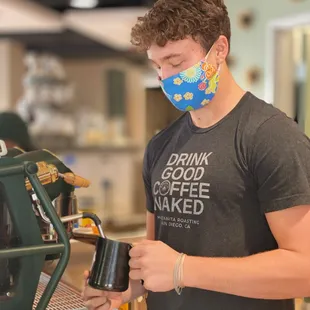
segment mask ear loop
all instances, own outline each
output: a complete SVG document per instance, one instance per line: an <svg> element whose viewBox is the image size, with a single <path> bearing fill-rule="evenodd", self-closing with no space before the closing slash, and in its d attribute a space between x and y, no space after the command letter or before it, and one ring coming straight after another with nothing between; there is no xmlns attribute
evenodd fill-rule
<svg viewBox="0 0 310 310"><path fill-rule="evenodd" d="M221 64L218 65L217 73L219 74L221 70Z"/></svg>
<svg viewBox="0 0 310 310"><path fill-rule="evenodd" d="M213 49L213 48L215 45L217 41L217 39L212 45L209 50L205 58L206 62L207 60L209 56L209 55Z"/></svg>
<svg viewBox="0 0 310 310"><path fill-rule="evenodd" d="M205 58L205 59L208 63L208 60L207 60L216 42L215 41L209 50ZM221 69L221 64L219 64L217 69L216 73L219 74Z"/></svg>
<svg viewBox="0 0 310 310"><path fill-rule="evenodd" d="M212 50L215 44L214 42L213 44L209 50L205 58L206 62L208 58L210 53L211 53Z"/></svg>

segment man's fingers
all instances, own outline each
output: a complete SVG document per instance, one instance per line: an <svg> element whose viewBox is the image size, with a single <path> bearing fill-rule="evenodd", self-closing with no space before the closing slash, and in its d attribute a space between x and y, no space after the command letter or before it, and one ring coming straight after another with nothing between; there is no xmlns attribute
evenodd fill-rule
<svg viewBox="0 0 310 310"><path fill-rule="evenodd" d="M84 273L84 279L88 279L89 275L90 272L87 270L85 270Z"/></svg>
<svg viewBox="0 0 310 310"><path fill-rule="evenodd" d="M130 250L129 254L131 258L136 258L140 257L144 255L146 251L146 245L141 243L135 246Z"/></svg>
<svg viewBox="0 0 310 310"><path fill-rule="evenodd" d="M110 299L121 299L122 297L122 293L114 292L106 292L106 293L105 297L106 296Z"/></svg>
<svg viewBox="0 0 310 310"><path fill-rule="evenodd" d="M129 264L130 268L135 269L139 269L143 266L141 266L141 262L139 258L133 258L129 260Z"/></svg>
<svg viewBox="0 0 310 310"><path fill-rule="evenodd" d="M87 286L88 285L88 281L90 273L89 271L84 271L84 285Z"/></svg>
<svg viewBox="0 0 310 310"><path fill-rule="evenodd" d="M132 258L140 257L142 252L141 251L141 247L140 245L136 245L136 246L132 248L129 252L129 256Z"/></svg>
<svg viewBox="0 0 310 310"><path fill-rule="evenodd" d="M92 288L88 286L86 286L82 294L82 297L84 301L86 301L95 297L106 297L107 295L107 293L103 291Z"/></svg>
<svg viewBox="0 0 310 310"><path fill-rule="evenodd" d="M85 304L88 310L96 310L101 307L106 306L106 309L108 310L110 306L110 304L106 297L102 297L93 298L88 300Z"/></svg>
<svg viewBox="0 0 310 310"><path fill-rule="evenodd" d="M151 247L158 244L158 241L148 240L144 240L134 245L133 246L129 253L129 254L132 258L135 257L139 257L144 255L150 247Z"/></svg>
<svg viewBox="0 0 310 310"><path fill-rule="evenodd" d="M140 269L134 269L136 270L131 270L129 274L129 277L133 280L139 280L139 282L142 278L142 273Z"/></svg>
<svg viewBox="0 0 310 310"><path fill-rule="evenodd" d="M111 302L109 300L107 303L100 307L95 309L96 310L110 310L111 306Z"/></svg>

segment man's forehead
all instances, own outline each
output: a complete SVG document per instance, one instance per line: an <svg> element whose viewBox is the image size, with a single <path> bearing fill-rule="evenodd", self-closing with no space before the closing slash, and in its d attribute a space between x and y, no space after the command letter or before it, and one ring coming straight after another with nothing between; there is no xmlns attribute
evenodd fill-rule
<svg viewBox="0 0 310 310"><path fill-rule="evenodd" d="M183 54L184 48L184 42L178 41L174 42L169 42L164 46L157 46L159 45L152 44L147 53L149 59L156 61L163 60L173 57L179 56Z"/></svg>
<svg viewBox="0 0 310 310"><path fill-rule="evenodd" d="M178 41L170 41L163 47L159 46L155 44L152 44L147 52L149 60L158 61L165 60L170 58L179 57L183 55L183 54L187 52L189 43L191 43L186 40L182 40Z"/></svg>

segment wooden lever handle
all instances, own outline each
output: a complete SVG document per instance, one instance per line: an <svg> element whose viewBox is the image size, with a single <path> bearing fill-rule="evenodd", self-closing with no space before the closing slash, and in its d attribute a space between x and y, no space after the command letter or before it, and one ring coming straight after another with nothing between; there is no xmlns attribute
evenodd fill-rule
<svg viewBox="0 0 310 310"><path fill-rule="evenodd" d="M86 179L72 173L63 173L65 174L60 174L60 175L64 180L67 183L73 186L79 187L86 188L90 186L90 181Z"/></svg>

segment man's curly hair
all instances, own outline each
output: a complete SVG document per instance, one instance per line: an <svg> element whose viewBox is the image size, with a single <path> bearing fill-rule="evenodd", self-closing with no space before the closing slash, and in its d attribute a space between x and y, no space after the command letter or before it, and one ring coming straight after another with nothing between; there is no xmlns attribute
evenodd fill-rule
<svg viewBox="0 0 310 310"><path fill-rule="evenodd" d="M204 49L209 50L214 42L218 39L220 35L224 35L230 44L231 31L230 22L226 5L224 4L224 0L158 0L154 5L147 13L144 17L139 17L136 25L132 28L131 37L131 43L141 51L147 51L153 43L162 47L169 41L176 41L191 37L201 44Z"/></svg>

